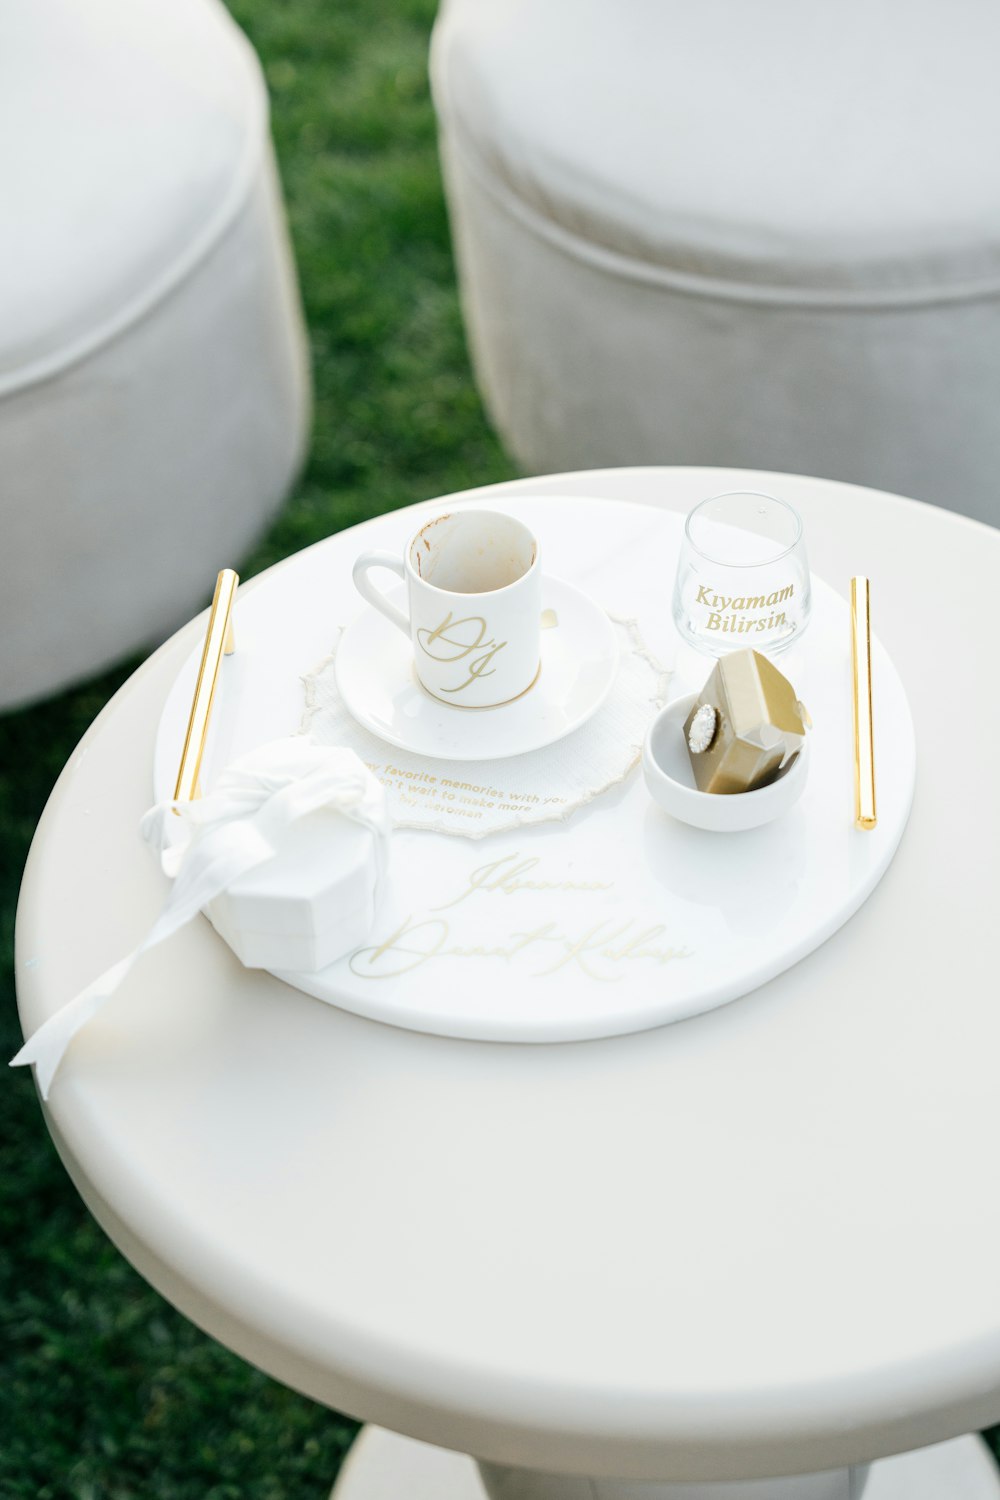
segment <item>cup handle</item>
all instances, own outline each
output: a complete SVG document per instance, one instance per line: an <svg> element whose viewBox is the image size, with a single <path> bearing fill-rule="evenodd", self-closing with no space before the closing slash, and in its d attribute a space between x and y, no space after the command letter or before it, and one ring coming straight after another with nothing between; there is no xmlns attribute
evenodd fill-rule
<svg viewBox="0 0 1000 1500"><path fill-rule="evenodd" d="M368 579L368 571L374 567L384 567L396 573L405 582L406 577L404 563L398 555L386 551L372 550L361 554L354 563L352 576L356 587L364 599L410 637L410 623L406 614L387 599L383 593Z"/></svg>

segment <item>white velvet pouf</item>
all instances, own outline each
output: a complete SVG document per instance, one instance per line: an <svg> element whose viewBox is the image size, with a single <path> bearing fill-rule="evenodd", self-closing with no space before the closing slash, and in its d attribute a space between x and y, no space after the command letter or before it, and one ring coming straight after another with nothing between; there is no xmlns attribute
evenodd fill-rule
<svg viewBox="0 0 1000 1500"><path fill-rule="evenodd" d="M302 458L308 421L309 385L303 326L269 134L266 89L255 55L218 0L10 0L0 17L0 153L3 159L4 276L0 279L0 588L0 708L34 699L161 637L208 600L218 567L235 564L279 506Z"/></svg>
<svg viewBox="0 0 1000 1500"><path fill-rule="evenodd" d="M444 0L432 47L432 77L467 326L480 385L502 438L528 472L627 464L712 464L792 471L861 482L1000 522L1000 197L995 190L1000 98L995 79L1000 13L973 0L943 6L935 0L846 0L832 7L778 0L764 8L725 0Z"/></svg>

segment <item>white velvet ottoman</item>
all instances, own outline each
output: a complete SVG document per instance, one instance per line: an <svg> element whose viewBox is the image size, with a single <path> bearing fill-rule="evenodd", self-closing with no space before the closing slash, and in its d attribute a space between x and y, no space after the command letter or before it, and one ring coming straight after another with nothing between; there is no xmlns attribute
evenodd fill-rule
<svg viewBox="0 0 1000 1500"><path fill-rule="evenodd" d="M0 12L0 154L3 179L0 329L0 707L40 696L166 634L207 600L218 567L236 562L278 507L302 458L310 391L302 323L269 135L266 91L254 52L216 0L9 0Z"/></svg>
<svg viewBox="0 0 1000 1500"><path fill-rule="evenodd" d="M996 82L1000 12L975 0L844 0L820 6L773 0L766 7L718 0L445 0L433 38L432 77L467 326L480 385L502 438L528 472L630 464L709 464L795 471L861 482L1000 522L1000 91Z"/></svg>

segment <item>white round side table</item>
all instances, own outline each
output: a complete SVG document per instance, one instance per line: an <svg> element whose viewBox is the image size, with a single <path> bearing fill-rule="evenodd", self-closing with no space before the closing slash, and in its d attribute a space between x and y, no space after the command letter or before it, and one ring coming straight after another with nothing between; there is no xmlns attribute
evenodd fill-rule
<svg viewBox="0 0 1000 1500"><path fill-rule="evenodd" d="M714 470L594 471L521 482L482 493L592 494L684 509L709 492L747 486L777 489L803 512L813 569L844 592L853 572L871 576L876 627L907 684L916 725L919 781L910 823L892 867L858 915L804 962L732 1005L678 1025L608 1041L534 1047L463 1042L398 1030L326 1007L237 962L202 920L143 958L103 1014L73 1043L45 1110L66 1167L100 1224L144 1276L203 1329L281 1381L369 1423L335 1490L347 1500L821 1500L997 1500L1000 1482L974 1431L1000 1418L1000 1205L989 1189L1000 1122L1000 1018L994 974L994 851L1000 831L1000 786L994 773L1000 702L983 688L982 651L995 637L993 590L1000 568L1000 535L978 523L895 497L814 479ZM25 876L17 930L18 990L26 1034L143 936L163 897L162 877L139 843L136 823L150 800L150 757L162 703L201 623L186 628L141 668L98 719L67 766L40 824ZM307 591L337 550L336 587L348 587L351 550L334 538L285 562ZM408 518L399 512L356 529L357 547L396 545Z"/></svg>

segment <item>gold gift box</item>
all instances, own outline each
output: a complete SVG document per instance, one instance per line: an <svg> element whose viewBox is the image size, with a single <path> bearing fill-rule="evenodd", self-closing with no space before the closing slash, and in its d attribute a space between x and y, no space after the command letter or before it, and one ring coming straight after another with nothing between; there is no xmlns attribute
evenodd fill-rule
<svg viewBox="0 0 1000 1500"><path fill-rule="evenodd" d="M696 752L687 744L696 783L700 791L721 794L741 793L767 785L800 752L805 738L807 717L792 685L766 656L747 648L719 659L683 726L686 739L690 736L692 722L699 708L709 704L717 713L714 736L705 751Z"/></svg>

